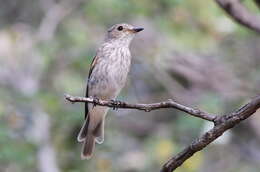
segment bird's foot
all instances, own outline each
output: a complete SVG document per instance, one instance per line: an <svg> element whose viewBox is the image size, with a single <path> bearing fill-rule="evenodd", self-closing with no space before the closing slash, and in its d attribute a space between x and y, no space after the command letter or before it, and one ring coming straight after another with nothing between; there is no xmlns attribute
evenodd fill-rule
<svg viewBox="0 0 260 172"><path fill-rule="evenodd" d="M98 102L99 104L99 100L95 95L93 98L93 109L96 105L97 107Z"/></svg>
<svg viewBox="0 0 260 172"><path fill-rule="evenodd" d="M113 106L112 110L113 109L114 110L118 110L118 106L120 106L124 104L124 102L117 100L111 100L111 102Z"/></svg>

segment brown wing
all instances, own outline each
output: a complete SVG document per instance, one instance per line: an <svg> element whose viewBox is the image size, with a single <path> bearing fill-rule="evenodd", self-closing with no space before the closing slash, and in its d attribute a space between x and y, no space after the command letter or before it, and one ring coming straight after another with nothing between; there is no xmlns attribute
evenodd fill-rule
<svg viewBox="0 0 260 172"><path fill-rule="evenodd" d="M89 111L88 107L88 103L85 103L85 120L84 124L81 129L79 134L78 135L77 140L80 142L84 141L86 138L88 134L88 127L90 119ZM88 94L89 78L90 80L90 78L96 63L97 63L97 56L95 56L91 64L90 70L89 72L87 84L86 89L86 97L90 96Z"/></svg>
<svg viewBox="0 0 260 172"><path fill-rule="evenodd" d="M97 62L98 58L97 54L93 59L91 64L89 73L88 78L87 84L85 97L88 97L89 96L88 93L89 80L91 76L93 70ZM88 103L85 103L85 119L90 120L86 118L89 116L88 115Z"/></svg>

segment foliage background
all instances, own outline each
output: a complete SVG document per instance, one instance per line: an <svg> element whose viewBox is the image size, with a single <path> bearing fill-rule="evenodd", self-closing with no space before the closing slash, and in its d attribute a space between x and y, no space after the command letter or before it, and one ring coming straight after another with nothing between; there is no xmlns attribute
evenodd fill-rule
<svg viewBox="0 0 260 172"><path fill-rule="evenodd" d="M84 118L82 104L69 104L63 98L63 94L84 95L85 83L91 60L103 39L107 28L116 23L126 22L138 26L145 27L144 31L138 34L131 47L133 58L133 63L127 85L118 99L130 102L150 103L171 98L182 103L203 109L209 112L223 114L230 112L258 93L260 89L260 36L236 24L212 1L197 0L193 1L169 0L154 1L142 0L129 0L125 1L115 0L14 0L1 2L0 11L0 150L0 171L7 172L60 172L72 172L87 171L112 172L159 171L160 167L171 155L175 154L210 127L209 123L186 115L178 111L170 109L150 112L127 110L110 111L107 119L104 145L97 145L94 158L86 162L80 160L80 144L75 140ZM254 116L223 136L214 143L188 160L177 172L220 172L258 172L260 167L260 114ZM253 11L260 12L250 0L243 2Z"/></svg>

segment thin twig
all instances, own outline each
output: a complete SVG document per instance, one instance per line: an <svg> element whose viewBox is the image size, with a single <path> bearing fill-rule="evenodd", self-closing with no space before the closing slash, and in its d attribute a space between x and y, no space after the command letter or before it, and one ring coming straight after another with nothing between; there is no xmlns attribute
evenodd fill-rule
<svg viewBox="0 0 260 172"><path fill-rule="evenodd" d="M76 97L65 94L65 99L73 103L78 102L84 102L93 103L101 106L105 106L115 108L132 109L143 110L147 112L158 109L168 108L172 108L177 109L191 115L208 121L215 122L215 120L217 117L217 115L211 114L208 113L201 110L185 106L174 101L170 99L168 101L158 102L160 103L142 104L132 104L124 102L116 103L118 102L112 101L102 100L98 99L94 99L90 97Z"/></svg>

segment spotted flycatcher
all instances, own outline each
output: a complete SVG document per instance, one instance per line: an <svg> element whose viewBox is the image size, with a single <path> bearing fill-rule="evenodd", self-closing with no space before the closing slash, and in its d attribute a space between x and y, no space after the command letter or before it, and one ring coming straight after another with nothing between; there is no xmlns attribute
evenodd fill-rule
<svg viewBox="0 0 260 172"><path fill-rule="evenodd" d="M131 62L131 56L129 46L136 33L142 31L144 28L137 28L132 26L128 24L116 24L109 29L106 36L105 40L101 46L98 50L92 62L89 73L86 91L86 97L90 97L97 98L104 100L114 100L120 92L125 85ZM83 142L83 146L81 155L82 159L90 159L92 156L96 142L100 144L104 142L104 131L105 117L109 108L102 106L93 106L92 104L86 103L85 106L85 121L78 135L77 139L79 142Z"/></svg>

